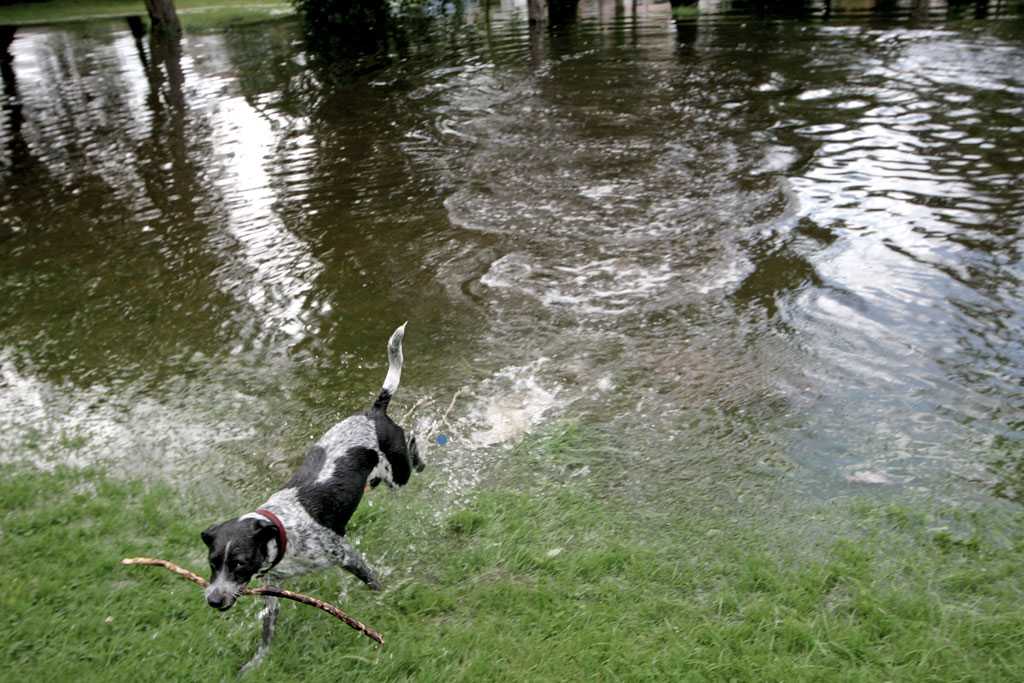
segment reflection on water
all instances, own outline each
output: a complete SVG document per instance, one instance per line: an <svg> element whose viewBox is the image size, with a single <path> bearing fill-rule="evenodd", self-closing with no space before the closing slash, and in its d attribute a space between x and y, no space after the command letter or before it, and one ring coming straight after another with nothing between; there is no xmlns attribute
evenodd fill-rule
<svg viewBox="0 0 1024 683"><path fill-rule="evenodd" d="M217 150L224 160L224 173L217 181L226 196L223 205L228 213L225 222L226 231L234 244L237 263L223 266L218 271L224 291L235 292L258 314L260 327L278 329L294 339L305 332L303 313L306 297L322 267L307 245L284 225L274 210L275 195L264 162L270 155L276 141L271 121L249 106L242 97L222 101L213 122L215 137L228 141Z"/></svg>
<svg viewBox="0 0 1024 683"><path fill-rule="evenodd" d="M950 452L983 451L996 439L1014 435L1017 419L1005 419L1020 407L1019 335L1021 290L1017 235L1022 225L1019 182L1024 160L1020 152L1022 103L1021 51L992 36L946 29L883 29L866 31L848 26L821 30L819 40L861 46L841 59L820 58L822 71L842 69L843 81L828 83L812 74L799 86L794 115L803 119L786 133L814 147L813 157L791 180L801 208L794 224L828 232L828 246L815 246L813 261L821 286L800 291L792 300L790 322L801 330L811 349L824 360L819 381L833 386L831 434L850 423L841 416L855 409L862 424L850 431L871 440L887 435L879 458L892 475L913 482L926 461L940 461L960 476L986 478L974 459L963 460ZM967 429L946 430L945 420L954 420ZM849 401L851 393L866 400Z"/></svg>
<svg viewBox="0 0 1024 683"><path fill-rule="evenodd" d="M307 52L295 25L285 22L162 43L138 38L122 23L18 30L0 144L0 290L9 304L0 315L0 410L5 458L124 458L180 472L210 467L226 478L283 477L312 437L338 415L367 401L384 375L383 343L393 325L410 318L403 400L427 443L443 428L452 441L429 455L449 496L471 487L527 432L551 417L575 417L633 443L631 473L669 483L777 468L829 490L887 481L892 489L958 496L986 491L1017 500L1024 452L1020 447L1022 292L1017 237L1023 225L1024 61L1019 20L967 21L936 3L883 15L804 3L800 20L714 14L721 3L702 3L700 18L674 23L667 6L591 1L571 26L532 31L513 2L423 20L430 30L381 57L335 61Z"/></svg>

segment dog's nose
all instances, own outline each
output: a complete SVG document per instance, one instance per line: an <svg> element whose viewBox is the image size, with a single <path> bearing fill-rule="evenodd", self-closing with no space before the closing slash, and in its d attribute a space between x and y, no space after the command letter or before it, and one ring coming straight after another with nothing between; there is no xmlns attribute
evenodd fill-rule
<svg viewBox="0 0 1024 683"><path fill-rule="evenodd" d="M229 598L208 598L208 604L213 607L221 611L227 611L233 604L235 599Z"/></svg>
<svg viewBox="0 0 1024 683"><path fill-rule="evenodd" d="M235 595L231 592L207 589L205 596L209 605L221 611L226 611L235 603Z"/></svg>

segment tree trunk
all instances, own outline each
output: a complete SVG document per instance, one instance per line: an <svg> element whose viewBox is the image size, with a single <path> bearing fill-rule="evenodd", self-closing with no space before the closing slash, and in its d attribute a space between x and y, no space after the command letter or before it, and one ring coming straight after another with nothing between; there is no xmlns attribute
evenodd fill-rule
<svg viewBox="0 0 1024 683"><path fill-rule="evenodd" d="M576 20L578 11L578 0L548 0L549 20L553 25L564 25L573 23Z"/></svg>
<svg viewBox="0 0 1024 683"><path fill-rule="evenodd" d="M528 12L529 22L533 24L539 23L543 23L546 19L543 0L528 0Z"/></svg>
<svg viewBox="0 0 1024 683"><path fill-rule="evenodd" d="M151 20L152 28L153 33L174 34L181 34L181 26L178 18L173 0L145 0L145 4Z"/></svg>

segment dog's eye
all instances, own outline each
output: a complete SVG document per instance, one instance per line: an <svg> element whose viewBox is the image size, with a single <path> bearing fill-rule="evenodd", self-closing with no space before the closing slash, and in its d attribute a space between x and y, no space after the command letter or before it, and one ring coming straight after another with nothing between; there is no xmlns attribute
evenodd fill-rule
<svg viewBox="0 0 1024 683"><path fill-rule="evenodd" d="M230 559L227 563L227 567L230 571L235 572L240 568L242 563L234 559Z"/></svg>

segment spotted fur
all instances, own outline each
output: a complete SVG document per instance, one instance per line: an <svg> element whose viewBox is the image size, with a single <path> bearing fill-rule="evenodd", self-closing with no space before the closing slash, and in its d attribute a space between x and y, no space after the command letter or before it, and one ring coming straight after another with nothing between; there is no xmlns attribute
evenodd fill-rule
<svg viewBox="0 0 1024 683"><path fill-rule="evenodd" d="M276 523L257 511L211 526L201 534L208 547L212 576L205 595L209 605L223 611L229 609L252 578L265 573L271 583L334 566L344 568L376 591L380 586L374 572L346 538L346 528L367 487L383 482L390 487L406 485L413 470L423 470L415 440L387 416L386 410L399 384L403 362L401 343L406 329L404 324L393 333L388 344L389 368L383 387L370 407L335 424L316 442L290 480L256 509L272 512L281 521L287 536L286 551L279 564L273 565L281 539ZM277 598L268 598L260 647L243 671L259 663L269 649L279 609Z"/></svg>

